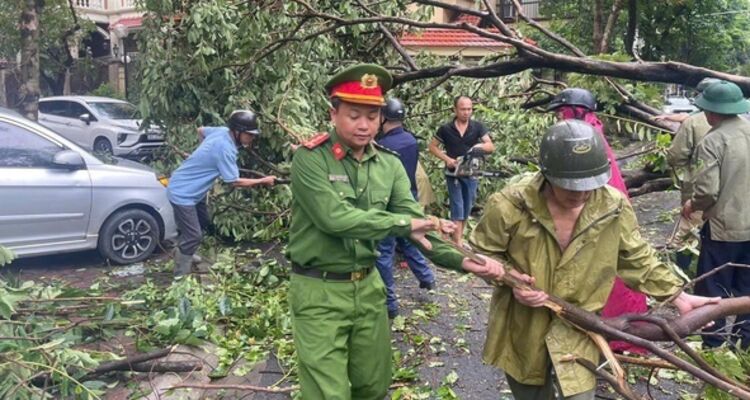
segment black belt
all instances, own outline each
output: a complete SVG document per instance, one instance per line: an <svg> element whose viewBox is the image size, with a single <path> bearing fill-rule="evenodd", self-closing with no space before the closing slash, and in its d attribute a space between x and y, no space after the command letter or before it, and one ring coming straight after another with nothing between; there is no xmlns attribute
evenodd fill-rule
<svg viewBox="0 0 750 400"><path fill-rule="evenodd" d="M371 273L374 268L372 267L366 268L358 271L348 272L346 273L322 271L314 268L305 268L296 263L292 263L292 272L301 275L321 279L339 281L359 281L364 279Z"/></svg>

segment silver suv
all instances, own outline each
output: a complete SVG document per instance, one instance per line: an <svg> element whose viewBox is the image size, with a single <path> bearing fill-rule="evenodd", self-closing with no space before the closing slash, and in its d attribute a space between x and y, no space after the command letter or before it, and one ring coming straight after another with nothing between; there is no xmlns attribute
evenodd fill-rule
<svg viewBox="0 0 750 400"><path fill-rule="evenodd" d="M157 149L164 145L164 136L158 128L150 128L145 131L140 129L141 121L138 110L133 104L120 100L105 97L85 96L59 96L39 99L39 123L49 128L82 147L96 152L126 157L138 157L151 155Z"/></svg>
<svg viewBox="0 0 750 400"><path fill-rule="evenodd" d="M105 258L121 264L142 261L150 255L161 241L174 239L177 235L172 208L166 196L166 179L161 179L145 165L115 157L96 157L60 135L9 110L0 108L0 244L11 249L19 257L33 256L97 248Z"/></svg>

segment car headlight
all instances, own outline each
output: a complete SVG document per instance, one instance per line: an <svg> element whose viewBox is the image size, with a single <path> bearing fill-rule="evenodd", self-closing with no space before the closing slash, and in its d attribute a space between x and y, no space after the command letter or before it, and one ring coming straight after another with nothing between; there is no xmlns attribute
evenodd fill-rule
<svg viewBox="0 0 750 400"><path fill-rule="evenodd" d="M161 175L163 176L158 176L157 179L164 187L167 187L169 182L169 178L166 176Z"/></svg>
<svg viewBox="0 0 750 400"><path fill-rule="evenodd" d="M121 144L127 140L128 134L129 133L118 133L117 136L117 141L118 145Z"/></svg>

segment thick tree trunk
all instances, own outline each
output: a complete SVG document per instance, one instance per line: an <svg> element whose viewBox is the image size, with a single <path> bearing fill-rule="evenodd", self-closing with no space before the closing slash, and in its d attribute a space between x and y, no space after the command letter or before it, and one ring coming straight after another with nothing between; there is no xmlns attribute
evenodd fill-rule
<svg viewBox="0 0 750 400"><path fill-rule="evenodd" d="M610 53L610 41L623 4L623 0L616 0L613 4L611 12L608 17L607 22L601 37L599 47L599 53Z"/></svg>
<svg viewBox="0 0 750 400"><path fill-rule="evenodd" d="M627 31L625 39L625 46L628 53L632 56L637 59L639 58L635 48L635 42L636 38L638 17L637 10L637 4L638 0L628 0L628 22Z"/></svg>
<svg viewBox="0 0 750 400"><path fill-rule="evenodd" d="M23 6L20 21L21 43L21 62L20 66L21 76L21 85L19 89L21 99L19 108L22 114L28 118L33 120L37 120L38 106L38 100L40 96L39 57L39 36L40 18L44 4L44 0L23 0Z"/></svg>
<svg viewBox="0 0 750 400"><path fill-rule="evenodd" d="M593 9L594 13L593 18L593 50L594 54L600 54L602 51L601 47L603 35L603 22L604 18L603 13L603 0L593 0Z"/></svg>

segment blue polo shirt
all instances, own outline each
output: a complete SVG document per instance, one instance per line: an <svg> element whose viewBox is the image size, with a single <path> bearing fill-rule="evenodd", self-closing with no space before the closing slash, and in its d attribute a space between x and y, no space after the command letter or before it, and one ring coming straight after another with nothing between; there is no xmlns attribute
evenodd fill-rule
<svg viewBox="0 0 750 400"><path fill-rule="evenodd" d="M411 185L411 192L416 196L417 191L416 178L416 171L418 160L418 155L419 149L417 141L413 135L402 127L396 127L383 134L377 141L378 144L390 150L397 152L409 178Z"/></svg>
<svg viewBox="0 0 750 400"><path fill-rule="evenodd" d="M230 183L239 180L239 170L237 164L237 147L227 127L203 127L204 139L198 147L180 166L171 176L168 187L168 198L171 203L183 206L194 206L203 199L211 188L216 178L220 177L225 182Z"/></svg>

